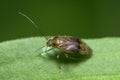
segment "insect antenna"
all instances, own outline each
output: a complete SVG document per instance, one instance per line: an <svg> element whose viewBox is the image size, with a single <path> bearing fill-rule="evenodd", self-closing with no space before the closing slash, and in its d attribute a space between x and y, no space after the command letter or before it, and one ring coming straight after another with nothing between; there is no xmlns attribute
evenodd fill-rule
<svg viewBox="0 0 120 80"><path fill-rule="evenodd" d="M42 37L43 36L47 41L49 39L43 34L41 30L35 22L29 17L23 13L21 12L19 12L17 13L23 16L29 20L40 33Z"/></svg>
<svg viewBox="0 0 120 80"><path fill-rule="evenodd" d="M42 37L43 36L48 42L48 39L42 32L36 23L29 17L23 13L21 12L19 12L17 13L28 19L34 26L40 33ZM45 47L47 46L45 44L43 47L39 48L33 52L37 52L39 50L44 48Z"/></svg>

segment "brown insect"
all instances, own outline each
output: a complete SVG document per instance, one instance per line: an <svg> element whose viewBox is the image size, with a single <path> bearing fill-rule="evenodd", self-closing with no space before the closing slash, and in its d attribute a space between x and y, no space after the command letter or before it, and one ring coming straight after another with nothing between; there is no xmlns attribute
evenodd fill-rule
<svg viewBox="0 0 120 80"><path fill-rule="evenodd" d="M75 53L87 55L87 54L91 53L91 49L85 44L87 43L85 43L81 40L78 38L77 38L70 36L57 36L53 37L53 39L49 39L47 42L47 46L51 46L55 48L57 48L65 52L65 56L68 58L69 58L68 55L69 54L74 54ZM56 57L59 58L59 55Z"/></svg>
<svg viewBox="0 0 120 80"><path fill-rule="evenodd" d="M81 39L70 36L56 36L51 39L49 39L46 37L45 37L43 33L39 30L42 36L44 36L44 37L47 41L47 46L51 47L56 48L63 51L65 54L66 58L68 58L75 59L70 57L67 55L76 53L86 55L90 53L91 53L91 49L86 45L86 43L81 40ZM20 12L19 13L19 14L25 17L32 23L33 23L34 26L39 29L37 25L27 16L24 14ZM48 50L52 50L50 49L45 51L45 52L50 51ZM57 55L57 57L58 59L60 55Z"/></svg>

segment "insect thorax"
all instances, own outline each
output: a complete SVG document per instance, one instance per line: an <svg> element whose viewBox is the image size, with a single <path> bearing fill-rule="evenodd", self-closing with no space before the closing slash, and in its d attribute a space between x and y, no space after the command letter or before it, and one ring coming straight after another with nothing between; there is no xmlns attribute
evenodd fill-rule
<svg viewBox="0 0 120 80"><path fill-rule="evenodd" d="M47 46L54 46L55 42L56 43L54 38L56 37L54 37L50 38L47 42Z"/></svg>
<svg viewBox="0 0 120 80"><path fill-rule="evenodd" d="M47 42L47 46L52 46L52 39L49 39Z"/></svg>
<svg viewBox="0 0 120 80"><path fill-rule="evenodd" d="M61 38L60 40L59 36L54 36L56 37L52 37L52 38L48 40L47 45L47 46L58 47L60 44Z"/></svg>

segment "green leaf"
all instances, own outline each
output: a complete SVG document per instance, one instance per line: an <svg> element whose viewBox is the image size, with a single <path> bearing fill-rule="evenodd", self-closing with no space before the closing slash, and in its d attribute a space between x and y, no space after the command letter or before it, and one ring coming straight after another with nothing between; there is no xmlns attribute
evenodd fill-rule
<svg viewBox="0 0 120 80"><path fill-rule="evenodd" d="M40 38L36 37L37 38L18 39L19 40L8 41L0 43L0 80L83 80L103 80L101 79L108 80L115 80L120 79L120 38L110 38L90 39L86 39L82 40L84 41L92 48L93 52L91 56L81 56L79 61L77 60L73 60L61 59L63 60L57 59L55 56L54 58L47 55L46 56L42 55L43 49L39 49L36 53L35 51L39 48L40 48L46 44L46 40L44 38Z"/></svg>

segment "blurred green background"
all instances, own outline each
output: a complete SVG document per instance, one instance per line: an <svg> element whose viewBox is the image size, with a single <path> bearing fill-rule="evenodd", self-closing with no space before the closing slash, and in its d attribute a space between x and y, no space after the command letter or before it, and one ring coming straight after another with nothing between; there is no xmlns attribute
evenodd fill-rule
<svg viewBox="0 0 120 80"><path fill-rule="evenodd" d="M1 1L0 2L0 41L10 40L13 39L29 37L36 36L40 36L40 34L38 30L24 17L18 14L19 11L29 16L39 27L45 35L68 35L77 36L83 38L90 38L109 37L119 37L120 35L120 0L74 0L3 0Z"/></svg>

